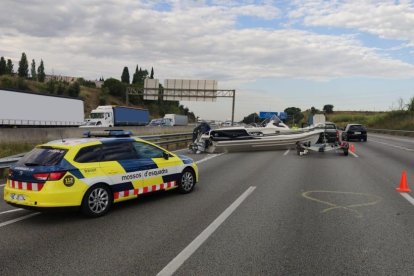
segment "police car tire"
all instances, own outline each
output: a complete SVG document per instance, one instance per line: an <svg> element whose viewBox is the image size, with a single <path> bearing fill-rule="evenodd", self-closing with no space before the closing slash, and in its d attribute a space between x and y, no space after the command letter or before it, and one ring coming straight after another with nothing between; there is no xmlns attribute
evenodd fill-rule
<svg viewBox="0 0 414 276"><path fill-rule="evenodd" d="M110 189L107 185L103 184L97 184L89 188L87 192L86 192L82 201L81 210L84 215L91 217L99 217L105 215L111 209L113 201L113 195ZM99 207L95 206L90 201L97 197L99 202L101 203ZM97 210L93 210L94 207L97 207ZM104 205L103 207L102 209L102 205Z"/></svg>
<svg viewBox="0 0 414 276"><path fill-rule="evenodd" d="M181 177L179 181L178 188L179 192L184 194L189 193L192 191L195 185L195 174L193 170L189 169L184 169L181 175Z"/></svg>

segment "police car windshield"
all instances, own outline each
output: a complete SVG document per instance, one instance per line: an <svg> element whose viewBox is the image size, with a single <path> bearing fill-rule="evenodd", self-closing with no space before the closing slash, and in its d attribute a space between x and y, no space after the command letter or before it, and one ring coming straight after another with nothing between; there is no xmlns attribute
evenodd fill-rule
<svg viewBox="0 0 414 276"><path fill-rule="evenodd" d="M62 159L66 152L67 151L62 149L46 148L35 148L27 154L17 162L17 165L22 166L50 166L57 165Z"/></svg>

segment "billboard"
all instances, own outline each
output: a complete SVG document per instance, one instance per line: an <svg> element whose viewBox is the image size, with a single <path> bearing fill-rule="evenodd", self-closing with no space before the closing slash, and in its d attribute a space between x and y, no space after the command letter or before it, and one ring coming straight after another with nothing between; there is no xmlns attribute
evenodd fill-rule
<svg viewBox="0 0 414 276"><path fill-rule="evenodd" d="M217 80L195 80L173 79L166 79L164 82L163 100L180 101L216 101L217 95Z"/></svg>
<svg viewBox="0 0 414 276"><path fill-rule="evenodd" d="M143 96L144 100L158 100L159 96L159 80L157 79L152 79L146 78L144 81L144 92Z"/></svg>

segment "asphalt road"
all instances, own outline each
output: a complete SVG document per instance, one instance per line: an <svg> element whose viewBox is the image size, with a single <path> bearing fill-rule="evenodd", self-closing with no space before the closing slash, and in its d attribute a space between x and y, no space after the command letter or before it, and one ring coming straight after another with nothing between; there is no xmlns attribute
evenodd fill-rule
<svg viewBox="0 0 414 276"><path fill-rule="evenodd" d="M96 219L88 219L75 212L37 214L33 212L15 209L2 202L0 208L0 275L155 275L161 272L171 273L175 271L175 275L414 275L414 205L394 190L399 183L402 170L406 170L409 184L414 188L414 139L371 134L367 143L355 142L355 154L347 157L338 152L312 153L305 156L297 156L295 151L232 153L220 155L192 155L197 160L202 160L199 164L201 179L192 194L183 195L170 191L149 195L117 205L107 216Z"/></svg>

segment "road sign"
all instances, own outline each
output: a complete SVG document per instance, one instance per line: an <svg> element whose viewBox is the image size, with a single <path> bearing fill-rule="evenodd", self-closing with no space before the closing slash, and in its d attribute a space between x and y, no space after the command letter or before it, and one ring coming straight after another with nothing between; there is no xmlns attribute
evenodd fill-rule
<svg viewBox="0 0 414 276"><path fill-rule="evenodd" d="M259 117L262 119L266 119L270 118L275 115L277 116L278 114L278 112L268 112L262 111L260 112L259 113Z"/></svg>

